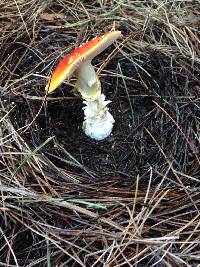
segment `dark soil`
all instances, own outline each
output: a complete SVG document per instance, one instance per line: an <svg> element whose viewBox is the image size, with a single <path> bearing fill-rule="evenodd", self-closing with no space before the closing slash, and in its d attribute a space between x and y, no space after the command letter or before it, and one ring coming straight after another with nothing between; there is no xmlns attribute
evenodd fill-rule
<svg viewBox="0 0 200 267"><path fill-rule="evenodd" d="M109 100L113 100L109 107L116 121L112 135L102 142L97 142L85 136L82 130L83 114L82 108L83 106L81 99L77 98L57 101L49 101L42 110L31 128L25 132L26 141L34 148L50 136L54 135L58 143L69 153L84 166L93 172L99 177L129 177L131 181L134 181L133 177L138 174L143 175L150 167L155 170L165 172L168 167L166 157L177 168L181 171L196 157L192 152L186 157L185 152L187 150L189 140L195 140L194 134L197 128L196 121L198 114L198 108L189 96L198 93L198 83L193 78L195 74L176 62L173 69L170 68L171 60L156 51L149 51L148 58L140 58L143 62L142 66L143 70L137 68L126 59L115 58L107 67L108 71L118 72L117 64L120 64L123 75L129 78L125 81L128 92L127 94L122 78L105 76L101 78L103 90ZM16 127L23 127L25 122L30 122L38 112L41 105L41 101L35 100L29 100L18 97L11 97L15 102L16 107L12 112L16 115L11 117ZM73 97L71 90L68 85L62 85L58 91L54 93L53 97ZM48 152L52 147L43 149L43 153ZM64 163L59 163L61 168L65 168ZM199 66L195 66L195 73ZM150 136L147 131L149 131L153 137ZM190 168L194 168L191 162ZM161 150L166 154L163 156ZM99 60L104 57L102 54Z"/></svg>

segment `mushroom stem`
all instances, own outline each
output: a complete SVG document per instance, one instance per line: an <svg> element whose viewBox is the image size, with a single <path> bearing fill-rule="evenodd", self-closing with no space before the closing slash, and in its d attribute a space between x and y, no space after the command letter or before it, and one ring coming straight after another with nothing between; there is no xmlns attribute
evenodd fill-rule
<svg viewBox="0 0 200 267"><path fill-rule="evenodd" d="M83 129L85 133L85 134L91 138L99 141L104 139L110 135L112 131L113 125L115 121L113 117L108 110L110 109L106 106L112 101L107 101L105 100L105 96L104 94L100 94L98 98L94 100L87 100L83 102L86 106L83 108L85 117L84 116Z"/></svg>
<svg viewBox="0 0 200 267"><path fill-rule="evenodd" d="M98 77L96 73L95 72L94 68L91 63L91 61L87 61L83 63L82 63L77 70L77 77L78 77L77 81L75 85L75 90L79 92L81 94L82 98L87 100L89 99L94 100L98 98L101 93L101 85Z"/></svg>
<svg viewBox="0 0 200 267"><path fill-rule="evenodd" d="M82 63L77 70L77 75L78 79L75 85L75 90L79 92L85 101L83 102L86 106L83 108L85 117L84 116L83 129L86 135L96 140L101 140L109 136L112 130L114 122L115 122L113 116L109 113L107 105L112 101L105 101L105 95L101 93L101 85L98 77L90 61L85 61L87 62Z"/></svg>

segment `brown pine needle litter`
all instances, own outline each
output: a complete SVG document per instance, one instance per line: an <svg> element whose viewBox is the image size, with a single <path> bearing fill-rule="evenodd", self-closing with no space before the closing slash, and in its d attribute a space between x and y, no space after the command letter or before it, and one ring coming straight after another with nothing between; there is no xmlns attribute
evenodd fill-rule
<svg viewBox="0 0 200 267"><path fill-rule="evenodd" d="M109 267L131 266L139 267L146 266L171 267L200 266L200 86L200 1L181 1L89 0L85 1L49 0L1 0L0 5L0 151L0 266L16 267L51 266L66 267L64 266ZM116 122L111 136L100 142L93 141L85 136L81 128L83 117L82 102L72 91L75 80L67 81L54 93L45 97L44 88L52 70L59 61L80 44L113 29L120 30L123 34L123 38L96 58L93 62L101 80L103 90L112 101L110 108Z"/></svg>

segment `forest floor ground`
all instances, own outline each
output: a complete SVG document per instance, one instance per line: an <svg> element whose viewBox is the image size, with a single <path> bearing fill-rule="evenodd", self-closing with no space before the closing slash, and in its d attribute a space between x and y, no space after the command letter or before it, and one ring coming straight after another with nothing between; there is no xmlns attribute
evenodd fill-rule
<svg viewBox="0 0 200 267"><path fill-rule="evenodd" d="M200 130L200 1L154 1L112 0L80 1L57 0L53 1L31 0L3 0L0 4L0 164L0 266L42 266L78 266L95 267L146 266L171 267L200 266ZM112 134L103 141L98 142L88 138L82 131L83 113L83 103L72 91L75 79L67 81L45 99L45 86L52 70L60 60L80 44L113 29L122 30L123 38L96 57L93 62L101 81L103 91L112 103L108 106L115 119L115 123Z"/></svg>

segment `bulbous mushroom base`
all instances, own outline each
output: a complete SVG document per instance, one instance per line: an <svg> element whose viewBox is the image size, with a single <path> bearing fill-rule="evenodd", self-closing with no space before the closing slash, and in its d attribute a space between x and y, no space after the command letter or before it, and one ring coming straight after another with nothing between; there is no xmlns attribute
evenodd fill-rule
<svg viewBox="0 0 200 267"><path fill-rule="evenodd" d="M89 137L98 141L102 140L109 136L111 134L114 122L115 122L113 117L108 111L102 116L97 116L93 118L85 118L84 122L83 123L83 129L86 135Z"/></svg>
<svg viewBox="0 0 200 267"><path fill-rule="evenodd" d="M84 103L87 106L83 108L85 116L83 124L83 129L86 135L89 137L98 141L102 140L109 136L111 134L113 127L113 125L115 121L113 117L108 110L107 104L108 104L112 101L105 101L105 95L101 94L97 99L92 101L88 100L84 101Z"/></svg>

